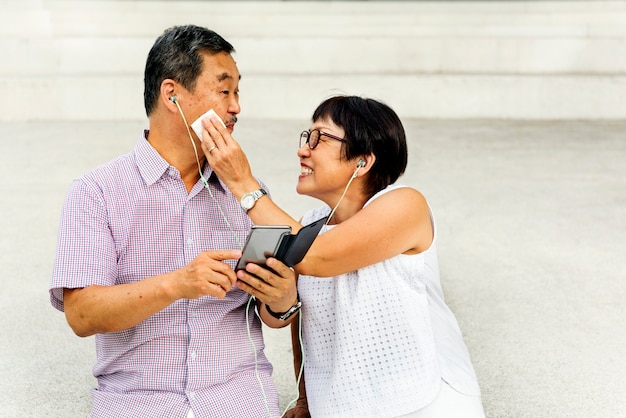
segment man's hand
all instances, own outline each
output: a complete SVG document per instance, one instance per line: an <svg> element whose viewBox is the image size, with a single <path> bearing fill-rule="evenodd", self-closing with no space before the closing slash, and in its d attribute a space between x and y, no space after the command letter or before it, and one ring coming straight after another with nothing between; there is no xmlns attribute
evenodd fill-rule
<svg viewBox="0 0 626 418"><path fill-rule="evenodd" d="M208 251L200 253L192 262L177 271L172 284L174 298L179 299L183 298L190 299L195 299L206 295L210 295L219 298L224 298L226 294L233 286L237 279L234 270L227 264L223 262L224 260L237 259L241 256L241 251L235 250L218 250L214 251Z"/></svg>
<svg viewBox="0 0 626 418"><path fill-rule="evenodd" d="M67 321L77 335L85 337L97 333L115 332L131 328L181 298L192 299L207 295L223 298L236 282L236 276L234 270L222 260L241 258L241 251L235 250L223 250L202 252L188 265L176 271L139 280L135 282L109 286L94 285L84 288L64 289L64 308Z"/></svg>

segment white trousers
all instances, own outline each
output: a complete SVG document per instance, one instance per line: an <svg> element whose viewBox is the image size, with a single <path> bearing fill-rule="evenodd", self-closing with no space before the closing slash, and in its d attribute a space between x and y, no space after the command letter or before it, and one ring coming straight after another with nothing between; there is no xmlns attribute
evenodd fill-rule
<svg viewBox="0 0 626 418"><path fill-rule="evenodd" d="M439 393L433 402L424 408L419 410L396 418L485 418L481 397L465 395L455 390L450 386L446 382L442 381ZM196 418L191 408L187 413L186 418Z"/></svg>
<svg viewBox="0 0 626 418"><path fill-rule="evenodd" d="M433 402L427 406L419 410L397 418L485 418L481 398L477 396L471 396L460 393L447 384L446 382L442 381L439 393Z"/></svg>

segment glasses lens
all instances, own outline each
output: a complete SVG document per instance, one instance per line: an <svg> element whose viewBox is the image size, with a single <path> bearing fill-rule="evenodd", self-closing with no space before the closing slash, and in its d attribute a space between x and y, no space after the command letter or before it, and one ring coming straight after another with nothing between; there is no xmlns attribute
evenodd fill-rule
<svg viewBox="0 0 626 418"><path fill-rule="evenodd" d="M305 143L308 143L309 139L309 132L307 131L303 131L300 135L299 147L301 148Z"/></svg>
<svg viewBox="0 0 626 418"><path fill-rule="evenodd" d="M308 143L310 149L315 149L318 144L320 136L320 131L316 129L311 131L310 132Z"/></svg>

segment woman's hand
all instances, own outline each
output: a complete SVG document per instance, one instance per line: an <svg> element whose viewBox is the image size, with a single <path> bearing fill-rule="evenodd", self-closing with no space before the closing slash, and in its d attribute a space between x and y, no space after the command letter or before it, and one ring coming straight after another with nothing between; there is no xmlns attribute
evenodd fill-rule
<svg viewBox="0 0 626 418"><path fill-rule="evenodd" d="M266 325L273 328L281 328L291 323L299 315L293 315L288 319L282 320L272 315L267 311L268 307L275 313L283 313L289 311L298 301L296 274L293 270L278 260L271 257L267 259L267 269L254 263L248 263L245 270L241 270L237 271L237 287L254 296L260 302L259 307L259 311L261 318Z"/></svg>
<svg viewBox="0 0 626 418"><path fill-rule="evenodd" d="M308 410L308 407L304 406L305 407L296 405L294 408L287 410L283 416L283 418L310 418L311 416Z"/></svg>
<svg viewBox="0 0 626 418"><path fill-rule="evenodd" d="M253 263L248 263L245 270L239 270L237 273L237 287L254 296L260 301L270 307L273 312L284 312L297 303L297 295L296 274L293 270L275 258L270 257L266 261L268 269Z"/></svg>
<svg viewBox="0 0 626 418"><path fill-rule="evenodd" d="M207 120L203 118L203 126L204 128L201 145L208 162L217 175L228 187L235 196L239 199L246 193L258 189L260 185L253 176L251 170L247 157L238 143L232 136L228 130L216 119Z"/></svg>

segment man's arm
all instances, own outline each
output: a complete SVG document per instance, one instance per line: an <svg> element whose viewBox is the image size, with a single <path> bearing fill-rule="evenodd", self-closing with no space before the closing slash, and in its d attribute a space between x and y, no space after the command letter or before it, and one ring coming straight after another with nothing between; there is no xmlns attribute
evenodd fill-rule
<svg viewBox="0 0 626 418"><path fill-rule="evenodd" d="M188 265L173 272L144 279L138 282L111 286L90 286L83 288L69 289L65 288L63 292L65 316L70 326L77 335L84 337L99 333L120 331L133 327L181 298L194 299L207 295L223 298L236 282L236 276L234 270L222 260L237 259L241 256L241 251L231 250L222 251L209 251L201 253Z"/></svg>

